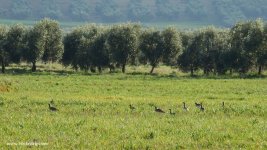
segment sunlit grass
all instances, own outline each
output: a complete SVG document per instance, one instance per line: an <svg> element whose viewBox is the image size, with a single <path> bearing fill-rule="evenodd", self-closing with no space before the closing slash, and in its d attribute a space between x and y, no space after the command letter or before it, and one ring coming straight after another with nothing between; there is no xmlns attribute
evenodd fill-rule
<svg viewBox="0 0 267 150"><path fill-rule="evenodd" d="M149 71L150 67L130 67L127 74L116 73L112 75L106 72L99 74L74 73L70 68L68 72L54 72L63 66L50 66L44 65L39 73L27 73L27 66L25 66L26 72L19 73L19 68L13 72L9 69L7 75L0 75L0 147L4 149L24 149L30 146L17 145L8 147L7 143L31 142L42 143L48 143L48 145L36 147L31 147L50 149L182 149L267 149L267 78L240 79L236 78L212 78L207 77L191 78L174 68L162 67L156 69L156 74L150 75L143 73ZM167 112L170 108L177 114L174 116L167 114L158 114L154 112L154 104ZM59 112L49 112L48 103L53 99ZM203 102L206 111L202 112L194 106L194 102ZM190 110L186 113L182 108L182 102L186 102ZM137 110L130 111L128 104L133 104ZM224 100L225 108L220 105ZM164 74L165 70L169 74Z"/></svg>

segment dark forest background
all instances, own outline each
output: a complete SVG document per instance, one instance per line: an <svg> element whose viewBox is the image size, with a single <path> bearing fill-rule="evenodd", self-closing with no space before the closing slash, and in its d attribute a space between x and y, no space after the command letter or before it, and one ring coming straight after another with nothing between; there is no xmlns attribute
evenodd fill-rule
<svg viewBox="0 0 267 150"><path fill-rule="evenodd" d="M132 1L128 0L0 0L0 19L10 19L33 20L37 20L46 17L63 21L73 21L102 22L106 23L113 22L137 21L146 22L203 22L223 26L230 26L238 21L259 18L267 19L267 0L186 0L136 0Z"/></svg>

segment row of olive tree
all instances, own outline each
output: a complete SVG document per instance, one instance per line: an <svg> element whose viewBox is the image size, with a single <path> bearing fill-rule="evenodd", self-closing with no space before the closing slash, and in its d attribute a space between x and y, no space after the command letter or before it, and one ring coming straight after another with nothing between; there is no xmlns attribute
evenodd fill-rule
<svg viewBox="0 0 267 150"><path fill-rule="evenodd" d="M45 19L36 23L33 27L29 28L22 25L15 25L10 27L4 26L0 26L0 62L2 66L2 72L5 72L5 66L11 63L18 63L22 61L26 61L32 64L32 72L36 71L36 62L40 61L47 62L53 62L60 61L66 66L72 66L75 70L96 71L102 72L103 68L108 68L112 71L117 67L121 68L124 73L126 69L126 65L131 64L150 64L152 68L150 73L153 73L155 67L162 63L171 66L177 66L185 72L191 72L192 76L196 70L202 69L206 75L210 73L219 74L225 74L227 71L232 72L246 73L253 68L258 67L258 74L262 73L263 67L267 66L267 27L262 20L250 21L238 23L231 29L220 29L213 27L208 27L194 31L179 32L174 28L168 28L162 31L149 28L143 28L138 24L123 24L110 26L86 25L75 28L72 32L68 33L64 36L58 22L50 19Z"/></svg>
<svg viewBox="0 0 267 150"><path fill-rule="evenodd" d="M116 66L121 68L124 74L127 64L136 64L140 63L145 64L149 63L152 67L151 74L155 67L162 61L172 65L176 64L177 57L182 48L180 36L176 30L172 28L169 28L161 32L151 29L147 30L143 30L139 24L122 24L120 25L115 25L111 27L107 27L92 25L88 25L76 28L74 31L66 35L64 39L65 50L63 56L62 62L66 66L70 65L77 70L79 68L86 71L90 70L94 72L97 67L100 73L103 67L109 67L112 71Z"/></svg>
<svg viewBox="0 0 267 150"><path fill-rule="evenodd" d="M263 67L267 66L267 27L262 20L259 19L255 21L250 21L237 23L234 27L229 30L224 29L217 29L213 27L208 27L204 29L199 30L195 32L189 32L181 34L182 38L184 51L178 58L178 64L181 69L187 72L191 72L192 76L196 70L200 68L203 69L205 74L209 74L211 71L215 74L225 74L228 70L231 74L234 71L241 73L245 73L254 67L258 67L258 74L261 74Z"/></svg>
<svg viewBox="0 0 267 150"><path fill-rule="evenodd" d="M54 62L61 59L63 52L63 45L62 40L63 34L57 21L52 20L48 19L44 19L39 22L37 22L35 26L31 28L25 26L20 24L9 27L1 25L0 28L0 60L2 67L2 73L6 72L4 67L10 63L19 63L22 61L26 61L32 64L32 72L36 71L36 62L42 60L44 63L49 61Z"/></svg>

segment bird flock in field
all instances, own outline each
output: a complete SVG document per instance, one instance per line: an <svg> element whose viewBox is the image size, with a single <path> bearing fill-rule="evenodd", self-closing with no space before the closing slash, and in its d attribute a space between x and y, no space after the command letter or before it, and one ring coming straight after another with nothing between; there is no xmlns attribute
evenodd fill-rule
<svg viewBox="0 0 267 150"><path fill-rule="evenodd" d="M54 105L54 101L53 100L47 105L49 106L49 110L54 112L59 111ZM205 110L205 108L204 108L202 103L195 103L195 107L201 111L204 112ZM154 106L154 111L157 113L166 113L165 111L160 108L156 106ZM183 102L183 108L181 108L185 111L189 111L189 109L185 102ZM134 105L130 104L129 106L130 110L134 111L135 109L136 111L136 107ZM173 109L169 109L169 114L171 115L175 115L176 113L171 110ZM222 108L226 107L225 106L225 104L223 101L222 103Z"/></svg>
<svg viewBox="0 0 267 150"><path fill-rule="evenodd" d="M197 107L200 111L204 111L205 109L202 104L203 103L195 103L196 109ZM155 109L155 112L162 113L167 113L165 111L160 108L159 108L155 106L154 105ZM189 109L186 105L184 101L183 104L183 110L185 111L189 111ZM175 115L175 112L172 111L172 109L169 109L169 114L171 115ZM132 105L129 106L134 107ZM223 104L224 106L224 101Z"/></svg>

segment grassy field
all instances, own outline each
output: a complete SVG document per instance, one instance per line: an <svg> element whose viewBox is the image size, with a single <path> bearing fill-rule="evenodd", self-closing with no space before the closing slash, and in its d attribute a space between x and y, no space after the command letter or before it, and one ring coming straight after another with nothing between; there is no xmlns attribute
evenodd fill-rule
<svg viewBox="0 0 267 150"><path fill-rule="evenodd" d="M267 78L235 79L227 78L223 79L217 78L213 79L207 78L193 78L182 76L134 74L105 74L99 75L95 74L42 72L35 73L11 73L4 75L0 75L0 149L25 149L31 147L35 149L41 148L46 149L267 149ZM171 108L177 115L170 115L169 113L161 114L154 112L154 105L159 107L167 112ZM50 112L47 105L52 99L59 112ZM202 112L194 106L194 102L202 102L206 111ZM182 102L186 102L189 108L188 113L182 109ZM133 104L137 110L130 111L128 104ZM224 100L225 108L220 107Z"/></svg>

